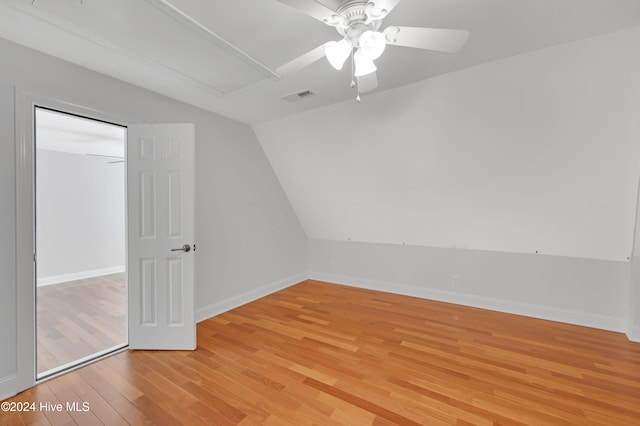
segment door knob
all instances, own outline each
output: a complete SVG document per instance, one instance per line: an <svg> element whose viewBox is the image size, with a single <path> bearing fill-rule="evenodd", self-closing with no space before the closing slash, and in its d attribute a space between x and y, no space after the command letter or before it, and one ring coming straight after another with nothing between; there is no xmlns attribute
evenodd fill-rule
<svg viewBox="0 0 640 426"><path fill-rule="evenodd" d="M187 244L186 244L179 248L177 248L171 249L172 252L179 251L187 252L191 251L191 246Z"/></svg>

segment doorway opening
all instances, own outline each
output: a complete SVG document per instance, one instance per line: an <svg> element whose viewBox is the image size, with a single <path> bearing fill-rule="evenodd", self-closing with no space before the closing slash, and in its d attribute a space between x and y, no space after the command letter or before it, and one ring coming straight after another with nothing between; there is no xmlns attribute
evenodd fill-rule
<svg viewBox="0 0 640 426"><path fill-rule="evenodd" d="M37 379L41 380L127 346L126 217L126 127L43 107L35 107L35 220L36 298L36 353Z"/></svg>

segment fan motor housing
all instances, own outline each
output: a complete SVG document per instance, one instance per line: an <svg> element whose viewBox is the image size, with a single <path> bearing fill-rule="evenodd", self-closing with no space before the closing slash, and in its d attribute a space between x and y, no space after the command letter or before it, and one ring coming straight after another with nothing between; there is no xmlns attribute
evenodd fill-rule
<svg viewBox="0 0 640 426"><path fill-rule="evenodd" d="M353 1L342 6L337 12L344 21L341 25L335 26L338 33L350 40L354 47L358 47L358 41L361 34L366 31L377 31L380 27L382 23L382 19L372 19L367 12L367 7L368 1Z"/></svg>

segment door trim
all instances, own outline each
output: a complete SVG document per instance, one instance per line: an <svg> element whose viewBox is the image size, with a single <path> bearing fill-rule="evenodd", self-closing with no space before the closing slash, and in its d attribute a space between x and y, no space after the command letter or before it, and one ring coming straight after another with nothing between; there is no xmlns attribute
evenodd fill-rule
<svg viewBox="0 0 640 426"><path fill-rule="evenodd" d="M16 253L16 367L15 380L12 391L18 392L33 385L36 377L35 350L35 282L34 259L34 229L33 172L34 168L33 149L33 112L28 110L30 98L26 93L16 88L14 94L15 134L16 200L16 233L15 237Z"/></svg>
<svg viewBox="0 0 640 426"><path fill-rule="evenodd" d="M35 194L34 190L35 156L35 106L59 111L125 127L128 126L120 116L59 98L48 97L20 87L15 87L14 98L15 130L16 198L16 232L15 236L16 252L16 301L17 311L16 318L17 362L15 380L8 397L38 384L36 362L36 305L35 290L36 286L35 259ZM127 226L127 220L125 216L125 233ZM128 234L125 234L125 241L128 241Z"/></svg>

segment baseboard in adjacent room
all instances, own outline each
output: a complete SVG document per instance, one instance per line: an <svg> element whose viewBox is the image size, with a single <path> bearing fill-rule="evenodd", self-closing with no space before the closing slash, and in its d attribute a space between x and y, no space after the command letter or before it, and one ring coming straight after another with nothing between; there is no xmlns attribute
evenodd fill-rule
<svg viewBox="0 0 640 426"><path fill-rule="evenodd" d="M628 339L633 342L640 342L640 325L631 325L629 328L628 332L626 334Z"/></svg>
<svg viewBox="0 0 640 426"><path fill-rule="evenodd" d="M408 285L321 272L309 272L309 279L386 292L450 303L502 312L547 320L619 332L629 332L628 323L623 319L582 312L571 311L548 307L485 297L469 294L451 292L427 288L422 288ZM635 337L640 337L637 333Z"/></svg>
<svg viewBox="0 0 640 426"><path fill-rule="evenodd" d="M124 265L119 266L79 272L48 277L38 278L37 283L37 287L73 281L101 276L125 272L126 269Z"/></svg>
<svg viewBox="0 0 640 426"><path fill-rule="evenodd" d="M196 321L200 322L215 316L263 297L306 280L309 276L304 272L260 287L255 289L200 308L196 309Z"/></svg>

